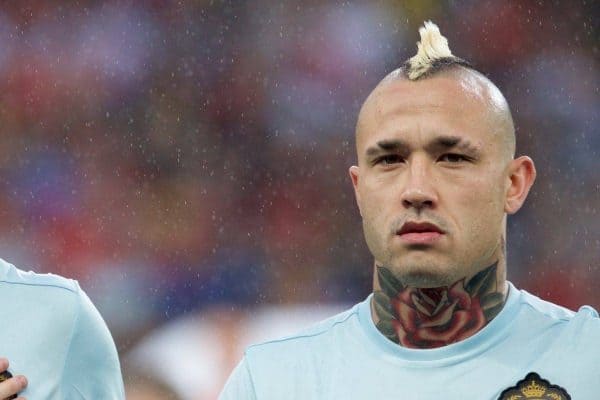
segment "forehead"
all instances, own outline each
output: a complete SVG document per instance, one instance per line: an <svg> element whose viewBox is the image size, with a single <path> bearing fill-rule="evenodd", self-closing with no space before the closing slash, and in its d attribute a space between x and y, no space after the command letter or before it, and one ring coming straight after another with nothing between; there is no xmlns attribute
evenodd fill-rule
<svg viewBox="0 0 600 400"><path fill-rule="evenodd" d="M444 74L416 81L410 81L406 79L394 79L382 82L371 94L361 109L357 126L357 145L359 149L375 141L391 137L404 136L408 141L416 132L421 136L440 135L465 136L475 141L483 143L493 141L494 119L490 117L497 106L485 83L472 74Z"/></svg>

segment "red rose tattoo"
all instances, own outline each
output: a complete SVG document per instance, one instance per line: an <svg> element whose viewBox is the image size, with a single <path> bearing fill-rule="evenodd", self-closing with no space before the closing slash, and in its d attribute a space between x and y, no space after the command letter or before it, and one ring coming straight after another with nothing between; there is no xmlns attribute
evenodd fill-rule
<svg viewBox="0 0 600 400"><path fill-rule="evenodd" d="M404 287L386 267L377 267L379 282L382 290L374 293L374 307L379 320L377 327L386 337L408 348L432 348L444 346L470 337L478 331L501 311L505 297L496 288L496 264L493 264L477 274L466 283L464 278L449 287L426 289Z"/></svg>

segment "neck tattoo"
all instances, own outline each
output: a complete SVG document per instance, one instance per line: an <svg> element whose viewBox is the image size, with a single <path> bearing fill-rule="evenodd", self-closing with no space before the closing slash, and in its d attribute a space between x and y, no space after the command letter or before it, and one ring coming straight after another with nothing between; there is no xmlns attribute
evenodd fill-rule
<svg viewBox="0 0 600 400"><path fill-rule="evenodd" d="M376 326L381 333L394 342L409 348L434 348L444 346L467 338L475 334L497 315L505 304L505 297L501 288L497 288L497 262L478 273L466 282L464 278L447 287L435 288L422 288L406 287L385 266L377 266L377 275L380 289L374 292L372 304L378 321Z"/></svg>

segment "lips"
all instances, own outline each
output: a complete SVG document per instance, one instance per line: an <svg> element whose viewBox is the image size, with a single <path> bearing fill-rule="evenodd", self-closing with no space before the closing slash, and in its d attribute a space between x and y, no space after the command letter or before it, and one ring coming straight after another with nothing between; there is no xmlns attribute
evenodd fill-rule
<svg viewBox="0 0 600 400"><path fill-rule="evenodd" d="M434 224L426 222L406 222L397 233L402 241L410 245L432 245L444 235L444 231Z"/></svg>
<svg viewBox="0 0 600 400"><path fill-rule="evenodd" d="M434 232L440 234L445 233L436 225L431 223L425 222L418 223L416 222L406 222L396 234L401 235L412 233L421 233Z"/></svg>

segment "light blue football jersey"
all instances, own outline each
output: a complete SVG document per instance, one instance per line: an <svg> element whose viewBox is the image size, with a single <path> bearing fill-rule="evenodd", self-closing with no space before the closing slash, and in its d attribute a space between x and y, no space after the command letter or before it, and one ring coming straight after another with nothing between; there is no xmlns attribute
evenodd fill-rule
<svg viewBox="0 0 600 400"><path fill-rule="evenodd" d="M509 294L503 310L477 334L462 341L437 349L408 349L395 344L380 333L372 322L369 297L352 308L296 335L252 346L247 349L243 358L230 377L219 400L294 400L325 399L428 400L544 399L600 400L600 320L596 311L585 305L576 313L538 298L509 284Z"/></svg>
<svg viewBox="0 0 600 400"><path fill-rule="evenodd" d="M87 400L124 399L124 392L118 356L113 340L101 316L76 281L49 274L38 274L22 271L0 259L0 318L2 322L0 330L0 356L7 358L10 364L9 370L13 375L22 374L28 378L28 388L19 394L33 400L83 399Z"/></svg>

